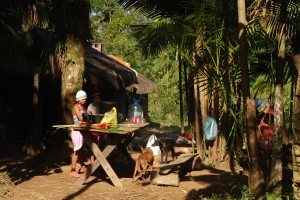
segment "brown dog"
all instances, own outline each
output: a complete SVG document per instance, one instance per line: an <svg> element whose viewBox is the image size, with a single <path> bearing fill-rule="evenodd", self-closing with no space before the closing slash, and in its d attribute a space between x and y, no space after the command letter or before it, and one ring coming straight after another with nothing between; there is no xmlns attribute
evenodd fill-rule
<svg viewBox="0 0 300 200"><path fill-rule="evenodd" d="M137 173L138 171L138 177L142 177L144 180L144 176L146 175L148 169L148 167L150 171L152 171L154 159L154 156L152 150L147 148L145 149L141 146L140 145L141 151L142 153L139 155L136 161L136 163L134 171L133 178L132 182L134 182L138 179L136 179Z"/></svg>

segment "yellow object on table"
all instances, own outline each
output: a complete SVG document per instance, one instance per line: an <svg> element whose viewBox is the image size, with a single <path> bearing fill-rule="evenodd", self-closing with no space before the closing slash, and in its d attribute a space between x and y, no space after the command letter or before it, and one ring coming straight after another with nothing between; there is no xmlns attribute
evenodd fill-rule
<svg viewBox="0 0 300 200"><path fill-rule="evenodd" d="M117 124L117 111L115 107L113 107L110 111L105 113L103 118L100 123L101 124Z"/></svg>

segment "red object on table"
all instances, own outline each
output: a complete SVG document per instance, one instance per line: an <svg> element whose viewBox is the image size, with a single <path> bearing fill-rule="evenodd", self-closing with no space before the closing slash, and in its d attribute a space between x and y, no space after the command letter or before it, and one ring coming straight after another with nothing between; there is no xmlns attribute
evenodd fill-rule
<svg viewBox="0 0 300 200"><path fill-rule="evenodd" d="M101 124L99 124L98 127L102 129L106 129L105 130L109 128L109 125L105 123Z"/></svg>
<svg viewBox="0 0 300 200"><path fill-rule="evenodd" d="M132 117L132 123L137 123L137 117Z"/></svg>

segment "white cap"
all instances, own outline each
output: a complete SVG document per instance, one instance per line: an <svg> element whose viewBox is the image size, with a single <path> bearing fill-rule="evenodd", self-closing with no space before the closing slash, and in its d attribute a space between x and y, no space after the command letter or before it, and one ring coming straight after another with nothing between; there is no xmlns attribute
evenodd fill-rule
<svg viewBox="0 0 300 200"><path fill-rule="evenodd" d="M82 99L86 99L87 98L87 94L82 90L79 90L76 94L76 101L78 101Z"/></svg>

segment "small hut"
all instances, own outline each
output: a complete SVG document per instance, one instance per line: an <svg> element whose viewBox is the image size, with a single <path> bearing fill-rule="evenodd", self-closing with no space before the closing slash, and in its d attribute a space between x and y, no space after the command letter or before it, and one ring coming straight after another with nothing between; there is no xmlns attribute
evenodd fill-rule
<svg viewBox="0 0 300 200"><path fill-rule="evenodd" d="M127 92L130 92L136 94L143 95L143 102L142 104L144 112L144 116L148 118L148 94L155 92L156 86L154 82L140 74L130 67L130 64L120 59L115 56L105 54L92 47L87 47L85 55L85 65L84 84L83 89L90 94L94 91L100 91L101 95L102 102L101 107L104 108L103 112L105 112L114 106L117 108L118 112L123 114L124 116L128 116L128 110L129 104Z"/></svg>

